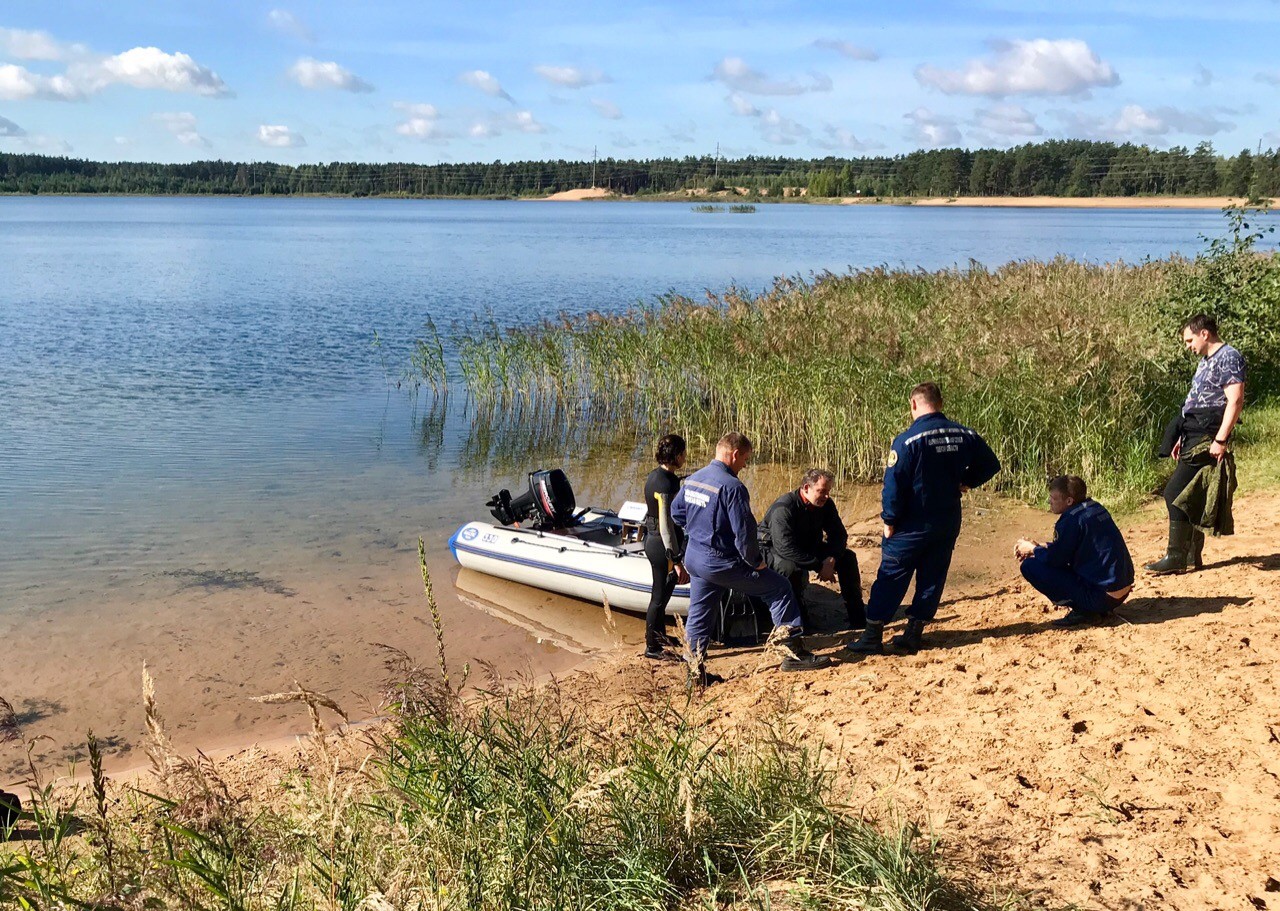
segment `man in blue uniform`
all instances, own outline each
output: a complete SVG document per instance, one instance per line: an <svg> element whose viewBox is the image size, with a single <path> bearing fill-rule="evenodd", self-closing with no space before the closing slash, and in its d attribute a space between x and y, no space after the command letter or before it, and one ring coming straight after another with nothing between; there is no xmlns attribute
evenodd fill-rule
<svg viewBox="0 0 1280 911"><path fill-rule="evenodd" d="M799 606L787 579L765 566L757 543L758 527L751 510L749 492L737 476L751 458L753 446L742 433L729 432L718 442L715 459L687 479L671 504L672 519L686 531L685 567L690 577L690 606L685 629L694 678L705 681L705 655L720 602L728 589L763 600L768 605L775 628L769 645L782 655L781 670L811 670L829 665L831 660L813 655L803 644Z"/></svg>
<svg viewBox="0 0 1280 911"><path fill-rule="evenodd" d="M882 496L883 537L881 562L866 611L867 625L861 638L843 648L848 657L881 653L883 629L899 608L914 573L917 584L905 631L892 641L898 650L912 655L922 647L923 628L935 617L961 525L961 494L986 482L1000 470L1000 462L978 433L949 419L941 412L942 396L936 383L923 383L912 389L909 400L913 423L893 441L884 480Z"/></svg>
<svg viewBox="0 0 1280 911"><path fill-rule="evenodd" d="M1108 614L1128 597L1134 583L1134 565L1122 535L1106 508L1088 496L1085 481L1078 476L1057 476L1048 481L1050 511L1059 517L1055 525L1053 541L1045 545L1022 538L1015 545L1015 555L1021 562L1022 576L1055 605L1069 607L1069 613L1053 622L1054 627L1072 627L1094 622Z"/></svg>

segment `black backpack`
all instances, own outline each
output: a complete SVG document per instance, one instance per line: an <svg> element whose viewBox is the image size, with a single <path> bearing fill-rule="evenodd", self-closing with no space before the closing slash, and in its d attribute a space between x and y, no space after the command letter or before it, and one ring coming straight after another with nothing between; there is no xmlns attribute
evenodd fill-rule
<svg viewBox="0 0 1280 911"><path fill-rule="evenodd" d="M21 802L18 796L8 792L0 790L0 832L7 831L15 825L21 813Z"/></svg>

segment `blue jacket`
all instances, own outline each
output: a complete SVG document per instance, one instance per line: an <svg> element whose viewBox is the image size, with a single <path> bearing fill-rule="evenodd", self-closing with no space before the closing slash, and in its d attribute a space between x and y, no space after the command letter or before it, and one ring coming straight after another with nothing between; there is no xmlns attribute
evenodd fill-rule
<svg viewBox="0 0 1280 911"><path fill-rule="evenodd" d="M1000 462L985 441L974 431L948 419L940 411L920 416L894 439L885 476L882 495L882 520L896 529L922 530L959 528L961 520L961 486L976 488L992 478L1000 469Z"/></svg>
<svg viewBox="0 0 1280 911"><path fill-rule="evenodd" d="M1057 568L1070 570L1088 582L1107 592L1116 591L1132 585L1135 577L1133 562L1121 533L1107 510L1095 500L1087 499L1062 513L1056 522L1053 542L1035 549L1033 556Z"/></svg>
<svg viewBox="0 0 1280 911"><path fill-rule="evenodd" d="M734 565L745 564L752 569L760 565L761 557L757 537L757 523L752 513L748 489L723 462L715 460L690 476L673 499L671 513L676 524L684 528L688 539L687 549L700 548Z"/></svg>

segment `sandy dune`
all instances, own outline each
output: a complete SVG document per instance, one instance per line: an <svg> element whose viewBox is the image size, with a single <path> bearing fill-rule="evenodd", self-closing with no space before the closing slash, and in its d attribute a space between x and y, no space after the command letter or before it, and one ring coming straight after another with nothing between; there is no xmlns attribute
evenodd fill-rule
<svg viewBox="0 0 1280 911"><path fill-rule="evenodd" d="M615 198L616 194L604 188L583 188L558 192L544 197L542 201L577 201L599 199Z"/></svg>

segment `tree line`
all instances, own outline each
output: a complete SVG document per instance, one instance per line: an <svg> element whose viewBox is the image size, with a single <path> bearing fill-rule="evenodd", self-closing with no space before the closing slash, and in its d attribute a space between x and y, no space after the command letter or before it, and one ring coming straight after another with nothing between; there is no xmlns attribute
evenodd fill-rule
<svg viewBox="0 0 1280 911"><path fill-rule="evenodd" d="M776 197L804 193L814 197L1007 196L1043 195L1065 197L1162 195L1266 197L1280 195L1280 150L1268 149L1223 156L1206 141L1191 149L1179 146L1163 150L1141 145L1081 140L1053 140L1006 149L957 149L921 150L902 155L811 159L757 156L728 160L711 156L647 159L562 160L439 164L337 162L294 166L258 162L199 161L187 164L94 161L30 154L0 153L0 194L251 195L307 195L446 197L533 197L592 185L628 195L670 193L693 189L716 191L734 188L750 196Z"/></svg>

